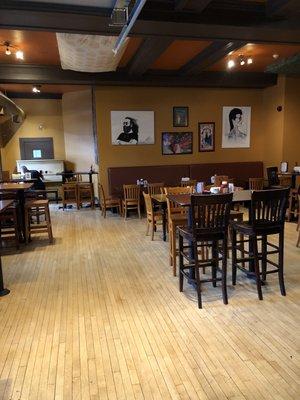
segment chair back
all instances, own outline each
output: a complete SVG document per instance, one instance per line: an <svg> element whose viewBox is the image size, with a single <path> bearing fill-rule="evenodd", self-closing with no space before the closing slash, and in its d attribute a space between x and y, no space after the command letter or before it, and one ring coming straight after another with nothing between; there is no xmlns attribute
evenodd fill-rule
<svg viewBox="0 0 300 400"><path fill-rule="evenodd" d="M189 186L191 187L195 187L195 186L197 182L196 180L191 180L191 179L187 181L181 181L181 187L185 187Z"/></svg>
<svg viewBox="0 0 300 400"><path fill-rule="evenodd" d="M279 183L280 186L285 187L291 187L292 185L292 176L290 175L278 175Z"/></svg>
<svg viewBox="0 0 300 400"><path fill-rule="evenodd" d="M215 178L214 186L221 186L223 180L224 181L228 182L229 177L225 175L216 175Z"/></svg>
<svg viewBox="0 0 300 400"><path fill-rule="evenodd" d="M269 186L274 186L279 185L278 172L278 168L276 167L268 167L266 168L268 181Z"/></svg>
<svg viewBox="0 0 300 400"><path fill-rule="evenodd" d="M164 183L162 182L158 183L148 183L148 192L150 196L156 194L161 194L163 190L164 186Z"/></svg>
<svg viewBox="0 0 300 400"><path fill-rule="evenodd" d="M231 205L233 194L229 193L230 194L224 194L204 196L195 194L191 196L191 207L192 223L193 235L206 234L219 235L223 235L227 234L229 222Z"/></svg>
<svg viewBox="0 0 300 400"><path fill-rule="evenodd" d="M167 205L168 215L169 217L173 215L178 215L182 214L184 217L187 213L187 208L179 205L171 200L167 197ZM164 190L166 195L188 194L192 194L193 188L189 186L185 187L165 187Z"/></svg>
<svg viewBox="0 0 300 400"><path fill-rule="evenodd" d="M249 189L252 190L263 190L264 186L264 178L249 178Z"/></svg>
<svg viewBox="0 0 300 400"><path fill-rule="evenodd" d="M279 189L256 191L252 192L251 202L250 217L250 221L254 228L265 227L269 227L273 226L284 225L286 210L288 205L289 191L290 193L289 187L285 189Z"/></svg>
<svg viewBox="0 0 300 400"><path fill-rule="evenodd" d="M140 186L138 185L133 184L129 185L123 185L124 197L125 200L136 201L138 201L139 203L140 197Z"/></svg>
<svg viewBox="0 0 300 400"><path fill-rule="evenodd" d="M152 218L153 216L153 207L151 197L149 193L147 193L143 192L143 195L145 203L147 216L148 217Z"/></svg>
<svg viewBox="0 0 300 400"><path fill-rule="evenodd" d="M104 189L102 185L102 184L99 183L98 186L99 199L101 207L106 205L106 199Z"/></svg>

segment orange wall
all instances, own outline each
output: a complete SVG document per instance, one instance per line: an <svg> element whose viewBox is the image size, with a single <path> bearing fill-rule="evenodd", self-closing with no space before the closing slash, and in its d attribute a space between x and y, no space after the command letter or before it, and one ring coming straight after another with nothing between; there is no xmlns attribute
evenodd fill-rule
<svg viewBox="0 0 300 400"><path fill-rule="evenodd" d="M183 164L213 162L240 161L257 161L263 158L263 143L262 105L263 99L262 90L210 89L197 88L193 89L187 88L147 88L125 87L103 87L96 90L96 100L97 120L99 139L101 181L107 189L107 168L117 166L159 165L168 164ZM110 114L111 110L153 110L155 114L155 145L112 146L111 141L111 131ZM251 106L252 115L251 122L251 139L250 148L238 149L221 149L222 107L227 106ZM193 155L177 155L161 156L161 135L162 131L193 131ZM204 122L211 121L216 123L216 152L198 153L198 125L200 121ZM172 116L173 106L189 106L189 128L172 128Z"/></svg>
<svg viewBox="0 0 300 400"><path fill-rule="evenodd" d="M284 129L283 152L282 160L288 161L290 169L294 166L296 161L300 166L300 144L299 146L300 138L300 78L286 78L285 98Z"/></svg>

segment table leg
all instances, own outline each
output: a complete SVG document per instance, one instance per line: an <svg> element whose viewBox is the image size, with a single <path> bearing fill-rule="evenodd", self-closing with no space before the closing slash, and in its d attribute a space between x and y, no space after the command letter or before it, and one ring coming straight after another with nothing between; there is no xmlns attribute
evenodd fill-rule
<svg viewBox="0 0 300 400"><path fill-rule="evenodd" d="M25 199L24 190L18 190L18 202L20 210L20 216L21 234L21 240L22 238L25 242Z"/></svg>
<svg viewBox="0 0 300 400"><path fill-rule="evenodd" d="M10 293L10 290L5 288L4 289L3 277L2 266L1 255L0 257L0 297L2 297Z"/></svg>

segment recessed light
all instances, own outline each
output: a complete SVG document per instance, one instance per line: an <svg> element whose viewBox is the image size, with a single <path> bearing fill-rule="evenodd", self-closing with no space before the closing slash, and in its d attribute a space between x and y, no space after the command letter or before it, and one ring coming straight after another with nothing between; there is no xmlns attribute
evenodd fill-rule
<svg viewBox="0 0 300 400"><path fill-rule="evenodd" d="M230 69L234 67L235 65L235 64L234 60L229 60L227 64L228 68Z"/></svg>
<svg viewBox="0 0 300 400"><path fill-rule="evenodd" d="M32 88L32 92L37 94L38 93L42 92L41 91L41 86L37 85L38 86L33 86Z"/></svg>
<svg viewBox="0 0 300 400"><path fill-rule="evenodd" d="M253 63L253 60L250 56L247 60L247 63L248 65Z"/></svg>
<svg viewBox="0 0 300 400"><path fill-rule="evenodd" d="M16 58L19 59L24 60L24 55L23 51L19 50L16 52Z"/></svg>
<svg viewBox="0 0 300 400"><path fill-rule="evenodd" d="M7 55L11 55L11 51L9 47L7 47L5 51L6 56Z"/></svg>
<svg viewBox="0 0 300 400"><path fill-rule="evenodd" d="M279 58L279 54L274 54L271 56L275 59Z"/></svg>

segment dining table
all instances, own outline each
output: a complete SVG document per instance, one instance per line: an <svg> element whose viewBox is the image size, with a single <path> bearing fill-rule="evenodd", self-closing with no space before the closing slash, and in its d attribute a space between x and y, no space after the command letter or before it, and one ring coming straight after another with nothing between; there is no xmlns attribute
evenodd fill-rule
<svg viewBox="0 0 300 400"><path fill-rule="evenodd" d="M4 286L3 275L2 267L1 252L0 254L0 297L2 297L10 293L10 290L5 288ZM0 214L2 213L9 207L13 204L13 200L0 200Z"/></svg>
<svg viewBox="0 0 300 400"><path fill-rule="evenodd" d="M34 184L29 182L9 182L5 183L1 183L0 186L0 192L7 193L11 192L15 192L16 194L20 212L20 223L22 240L25 240L25 191L31 189Z"/></svg>

